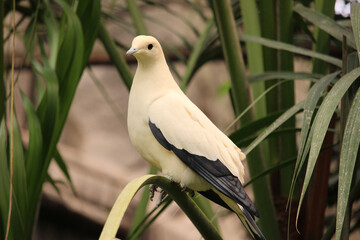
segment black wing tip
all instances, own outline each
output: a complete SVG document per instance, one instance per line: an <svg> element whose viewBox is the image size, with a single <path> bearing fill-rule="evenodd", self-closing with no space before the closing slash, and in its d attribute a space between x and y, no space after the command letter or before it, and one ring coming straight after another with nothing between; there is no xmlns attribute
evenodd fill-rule
<svg viewBox="0 0 360 240"><path fill-rule="evenodd" d="M266 240L266 239L259 228L255 222L255 220L254 215L247 210L246 209L242 209L242 211L247 220L244 224L248 225L246 226L245 226L255 240ZM212 190L207 190L209 191L199 191L200 194L212 201L229 210L233 212L235 212ZM256 211L257 216L259 216L259 214L257 210Z"/></svg>
<svg viewBox="0 0 360 240"><path fill-rule="evenodd" d="M149 118L148 122L151 130L156 140L166 149L175 153L181 161L182 161L194 171L198 174L206 181L216 189L222 193L235 201L242 206L254 217L260 217L260 216L255 206L251 200L246 193L239 179L231 173L227 167L218 159L214 161L206 158L206 157L193 154L184 149L178 149L167 140L160 129ZM233 190L237 189L237 191Z"/></svg>
<svg viewBox="0 0 360 240"><path fill-rule="evenodd" d="M255 222L255 221L251 213L249 213L246 209L242 209L242 211L247 220L246 223L248 225L247 228L251 233L252 237L256 240L266 240L265 236L264 236L259 228Z"/></svg>
<svg viewBox="0 0 360 240"><path fill-rule="evenodd" d="M233 212L233 210L220 198L218 194L217 194L212 190L209 190L205 191L198 191L198 193L199 193L208 199L221 206Z"/></svg>

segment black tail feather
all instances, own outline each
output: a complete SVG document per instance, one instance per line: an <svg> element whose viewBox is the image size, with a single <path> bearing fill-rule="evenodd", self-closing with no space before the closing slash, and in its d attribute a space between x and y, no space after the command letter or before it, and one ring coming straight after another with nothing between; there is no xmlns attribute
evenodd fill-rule
<svg viewBox="0 0 360 240"><path fill-rule="evenodd" d="M252 236L253 236L255 240L266 240L266 239L263 235L261 231L255 222L254 218L251 215L246 209L242 209L244 215L248 221L245 223L249 226L247 228L250 232L251 230Z"/></svg>
<svg viewBox="0 0 360 240"><path fill-rule="evenodd" d="M244 208L241 208L242 211L247 221L242 221L246 228L250 233L255 240L266 240L261 231L255 222L255 218ZM213 190L210 190L206 191L198 192L201 194L205 197L212 201L229 210L233 212L235 212L216 194Z"/></svg>

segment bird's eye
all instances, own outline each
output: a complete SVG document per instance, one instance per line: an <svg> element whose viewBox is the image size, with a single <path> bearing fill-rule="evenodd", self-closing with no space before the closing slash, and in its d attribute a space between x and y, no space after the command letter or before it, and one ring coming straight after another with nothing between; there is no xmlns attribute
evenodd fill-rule
<svg viewBox="0 0 360 240"><path fill-rule="evenodd" d="M150 45L149 43L148 48L150 51L153 47L153 45L151 44Z"/></svg>

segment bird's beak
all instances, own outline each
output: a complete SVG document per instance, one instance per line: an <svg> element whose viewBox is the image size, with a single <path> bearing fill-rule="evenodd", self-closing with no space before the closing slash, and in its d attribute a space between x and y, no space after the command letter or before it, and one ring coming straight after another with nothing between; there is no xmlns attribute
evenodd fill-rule
<svg viewBox="0 0 360 240"><path fill-rule="evenodd" d="M127 56L131 55L135 53L140 49L133 47L131 48L126 52L126 56Z"/></svg>

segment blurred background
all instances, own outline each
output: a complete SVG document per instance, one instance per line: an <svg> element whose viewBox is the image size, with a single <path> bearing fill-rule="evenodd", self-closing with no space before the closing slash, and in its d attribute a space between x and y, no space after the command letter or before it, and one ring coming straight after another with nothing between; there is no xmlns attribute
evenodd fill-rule
<svg viewBox="0 0 360 240"><path fill-rule="evenodd" d="M1 1L2 28L2 87L0 94L3 100L1 108L0 152L0 181L1 239L5 238L9 205L10 140L11 92L12 55L14 58L14 107L16 122L14 126L14 201L9 239L98 239L108 214L121 190L132 180L148 173L150 166L136 151L130 142L127 131L127 105L132 76L136 69L136 60L131 56L127 57L123 54L130 47L133 37L139 34L150 34L156 37L162 45L172 72L179 84L193 102L242 149L250 149L245 180L256 179L245 189L258 206L262 219L259 225L269 239L286 239L289 231L289 239L328 239L335 238L335 225L341 228L336 234L344 239L359 239L359 218L357 164L347 182L350 193L345 194L347 210L343 220L336 222L340 154L346 119L350 118L350 108L357 91L356 74L350 79L356 83L347 89L347 105L330 111L331 122L324 129L331 129L320 143L319 152L314 161L322 161L313 169L306 168L308 153L304 148L306 142L313 141L302 129L314 127L315 115L307 115L310 119L306 126L303 103L308 100L309 92L315 85L319 89L312 111L316 113L325 97L339 78L359 66L348 67L356 60L347 59L356 48L356 30L350 21L350 3L346 1L305 0L301 1L199 1L177 0L173 1L151 0L127 1L123 0L81 1L49 1L45 0L15 1L16 10L13 14L13 1ZM140 239L201 239L201 235L188 218L174 202L142 233ZM211 202L212 213L223 239L252 239L236 216ZM124 240L134 226L134 216L143 195L141 189L128 208L119 229L118 237ZM299 200L304 201L299 221L300 236L295 229L295 219ZM233 120L254 101L258 102L234 125ZM233 60L226 50L226 46L238 54ZM155 203L148 202L147 212L155 208ZM290 214L286 209L289 197L292 204ZM14 14L16 27L14 40L13 20ZM354 146L349 152L357 152L358 144ZM240 65L231 67L238 57ZM227 33L224 24L230 26L231 32ZM247 100L237 103L244 95ZM237 41L231 43L231 37L236 37ZM289 215L291 220L289 229L287 223ZM310 193L305 195L307 184ZM234 25L226 23L227 17ZM330 75L337 71L342 74Z"/></svg>

